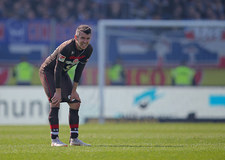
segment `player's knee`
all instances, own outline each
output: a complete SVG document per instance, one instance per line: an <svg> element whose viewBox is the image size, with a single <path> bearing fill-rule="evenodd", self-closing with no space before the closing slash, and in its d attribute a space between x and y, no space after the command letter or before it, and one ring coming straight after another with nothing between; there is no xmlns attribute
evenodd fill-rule
<svg viewBox="0 0 225 160"><path fill-rule="evenodd" d="M70 108L75 110L79 110L80 107L80 103L70 103L69 106L70 104Z"/></svg>
<svg viewBox="0 0 225 160"><path fill-rule="evenodd" d="M60 108L60 104L58 104L50 103L50 109L53 108Z"/></svg>

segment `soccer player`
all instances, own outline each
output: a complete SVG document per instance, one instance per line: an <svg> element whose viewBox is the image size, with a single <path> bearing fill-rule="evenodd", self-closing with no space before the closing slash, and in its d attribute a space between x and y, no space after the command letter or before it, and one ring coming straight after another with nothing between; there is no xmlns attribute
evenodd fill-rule
<svg viewBox="0 0 225 160"><path fill-rule="evenodd" d="M89 43L91 39L91 35L92 29L87 25L80 25L76 30L74 38L66 41L59 45L52 54L48 57L46 59L41 66L39 71L40 79L50 104L49 120L51 132L51 137L52 141L51 146L67 146L67 144L61 142L58 135L59 133L59 119L58 114L60 107L60 102L65 102L70 106L69 113L70 137L70 145L86 146L90 146L90 144L87 144L78 139L79 117L78 111L79 111L81 100L77 91L78 84L84 68L86 63L91 55L93 50L92 46ZM74 74L73 85L67 71L75 65L77 66Z"/></svg>

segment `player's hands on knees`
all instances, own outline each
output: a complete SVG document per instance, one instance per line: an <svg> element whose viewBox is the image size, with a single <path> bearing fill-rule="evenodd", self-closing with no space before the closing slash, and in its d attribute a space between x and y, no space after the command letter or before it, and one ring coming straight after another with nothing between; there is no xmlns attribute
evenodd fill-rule
<svg viewBox="0 0 225 160"><path fill-rule="evenodd" d="M72 101L74 99L78 100L78 102L79 100L81 104L81 100L78 93L76 91L71 93L70 101Z"/></svg>
<svg viewBox="0 0 225 160"><path fill-rule="evenodd" d="M53 97L51 99L53 105L59 106L59 105L61 101L61 93L55 92Z"/></svg>

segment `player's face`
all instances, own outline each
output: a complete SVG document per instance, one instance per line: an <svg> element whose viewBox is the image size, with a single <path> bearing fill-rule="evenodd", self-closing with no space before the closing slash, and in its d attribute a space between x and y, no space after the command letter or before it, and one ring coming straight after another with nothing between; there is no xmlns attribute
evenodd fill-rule
<svg viewBox="0 0 225 160"><path fill-rule="evenodd" d="M83 32L80 32L78 36L74 39L76 39L76 41L78 48L82 50L87 48L87 47L90 42L91 38L91 34L87 34Z"/></svg>

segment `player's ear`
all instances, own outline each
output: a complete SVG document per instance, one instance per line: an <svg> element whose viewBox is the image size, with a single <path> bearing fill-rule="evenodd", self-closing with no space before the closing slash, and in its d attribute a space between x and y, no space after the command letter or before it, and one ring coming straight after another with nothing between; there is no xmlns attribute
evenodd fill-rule
<svg viewBox="0 0 225 160"><path fill-rule="evenodd" d="M74 35L74 37L77 41L77 35Z"/></svg>

